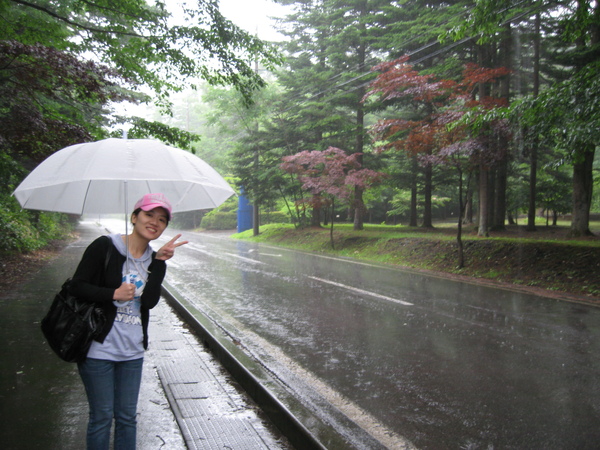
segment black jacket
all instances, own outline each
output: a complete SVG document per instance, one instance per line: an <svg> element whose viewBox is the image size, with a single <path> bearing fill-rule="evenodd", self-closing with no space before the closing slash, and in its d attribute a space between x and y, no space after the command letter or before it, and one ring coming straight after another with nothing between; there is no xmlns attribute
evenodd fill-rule
<svg viewBox="0 0 600 450"><path fill-rule="evenodd" d="M69 291L75 296L81 299L97 303L102 307L107 318L106 325L96 340L103 343L113 325L116 315L117 309L113 302L114 291L122 284L122 271L125 257L119 253L108 236L100 236L87 247L75 272ZM152 254L153 259L148 269L149 273L147 282L141 297L141 310L144 339L144 348L148 349L148 335L149 311L158 303L161 293L161 285L166 272L166 265L165 261L155 259L156 251ZM109 246L113 248L104 275L104 266Z"/></svg>

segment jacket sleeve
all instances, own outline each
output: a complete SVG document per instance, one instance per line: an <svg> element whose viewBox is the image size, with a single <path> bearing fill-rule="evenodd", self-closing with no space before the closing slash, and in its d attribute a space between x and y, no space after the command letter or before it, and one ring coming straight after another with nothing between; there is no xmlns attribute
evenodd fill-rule
<svg viewBox="0 0 600 450"><path fill-rule="evenodd" d="M113 245L108 236L102 236L95 240L87 247L75 272L70 287L70 292L77 297L83 300L99 303L103 303L112 302L115 289L119 287L120 283L120 272L119 267L123 264L119 260L116 249L113 249L105 275L105 263L106 257L109 247Z"/></svg>
<svg viewBox="0 0 600 450"><path fill-rule="evenodd" d="M154 259L157 253L153 252L153 259L148 269L149 273L148 279L141 298L142 307L149 309L155 308L161 296L161 285L166 273L166 263L165 261Z"/></svg>

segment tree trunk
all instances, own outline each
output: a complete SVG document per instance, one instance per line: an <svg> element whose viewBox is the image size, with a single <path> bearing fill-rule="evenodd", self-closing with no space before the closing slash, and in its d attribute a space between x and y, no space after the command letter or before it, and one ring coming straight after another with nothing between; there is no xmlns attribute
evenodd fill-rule
<svg viewBox="0 0 600 450"><path fill-rule="evenodd" d="M496 178L496 169L497 168L493 167L488 170L487 179L487 199L488 221L488 230L492 229L495 222L495 204L496 196L495 198Z"/></svg>
<svg viewBox="0 0 600 450"><path fill-rule="evenodd" d="M360 100L356 105L356 126L355 131L356 135L355 152L360 154L359 161L362 168L363 160L362 154L364 150L364 104ZM355 187L354 197L355 205L354 223L353 230L362 230L364 227L364 215L365 209L363 197L363 188ZM360 67L364 67L366 58L366 44L363 37L362 37L357 49L358 63ZM366 4L362 4L359 13L362 19L367 13ZM358 89L358 98L361 99L364 97L366 90L365 86ZM361 36L365 35L365 24L361 19L359 27Z"/></svg>
<svg viewBox="0 0 600 450"><path fill-rule="evenodd" d="M355 187L354 194L354 198L355 204L354 213L353 230L363 230L364 226L364 212L365 210L363 198L363 189L359 188L360 187Z"/></svg>
<svg viewBox="0 0 600 450"><path fill-rule="evenodd" d="M572 220L570 234L575 237L580 236L592 235L589 226L590 212L593 188L593 164L595 152L595 148L592 145L587 151L583 150L576 154L573 172L573 205Z"/></svg>
<svg viewBox="0 0 600 450"><path fill-rule="evenodd" d="M530 152L530 162L529 185L529 198L528 213L526 231L536 231L535 218L536 218L537 176L538 143L534 142L531 147Z"/></svg>
<svg viewBox="0 0 600 450"><path fill-rule="evenodd" d="M494 211L494 220L493 225L494 229L502 231L506 229L505 225L506 213L506 194L507 186L509 154L508 149L502 149L503 156L497 166L497 172L495 188ZM511 23L507 22L504 26L500 48L501 65L507 68L512 68L512 32ZM499 80L500 86L500 97L506 99L508 104L510 101L510 92L511 80L510 75L506 75ZM509 144L498 140L497 145L499 149Z"/></svg>
<svg viewBox="0 0 600 450"><path fill-rule="evenodd" d="M464 207L467 201L463 201L463 181L462 170L458 169L459 177L459 206L457 236L458 262L458 268L461 269L464 267L464 252L462 238L462 218L464 211Z"/></svg>
<svg viewBox="0 0 600 450"><path fill-rule="evenodd" d="M432 217L432 197L433 183L432 178L433 168L431 164L427 164L424 169L425 178L424 195L424 206L423 221L422 228L433 228Z"/></svg>
<svg viewBox="0 0 600 450"><path fill-rule="evenodd" d="M418 170L418 163L417 158L414 154L412 157L412 167L411 192L410 214L409 221L409 226L413 227L417 227L417 206L418 184L417 176Z"/></svg>
<svg viewBox="0 0 600 450"><path fill-rule="evenodd" d="M509 225L514 225L516 224L515 219L513 214L514 213L509 211L508 213L507 211L507 221Z"/></svg>
<svg viewBox="0 0 600 450"><path fill-rule="evenodd" d="M311 220L310 225L314 227L320 227L321 225L320 214L321 216L321 208L317 207L313 207L312 210Z"/></svg>
<svg viewBox="0 0 600 450"><path fill-rule="evenodd" d="M589 145L589 146L577 149L574 153L573 158L574 162L573 169L573 207L572 220L570 234L575 237L579 236L592 235L589 229L589 220L593 189L593 164L595 152L595 145ZM600 41L600 25L598 21L600 17L600 7L597 3L594 10L594 20L590 26L590 46L596 46ZM576 41L577 48L581 51L589 50L586 45L585 38L582 34ZM577 6L578 9L585 11L589 2L583 0L579 0Z"/></svg>
<svg viewBox="0 0 600 450"><path fill-rule="evenodd" d="M489 206L490 199L489 188L489 168L480 163L479 166L479 202L478 225L478 236L489 236L489 221L491 210ZM480 67L489 67L490 63L490 59L489 45L477 45L477 59ZM490 95L490 85L481 81L478 85L478 95L481 100Z"/></svg>
<svg viewBox="0 0 600 450"><path fill-rule="evenodd" d="M253 216L253 236L259 236L260 218L259 202L256 198L253 203L252 218ZM256 149L254 155L254 167L258 175L259 172L259 156L258 149Z"/></svg>
<svg viewBox="0 0 600 450"><path fill-rule="evenodd" d="M534 138L530 151L530 165L529 188L529 197L528 218L526 231L536 231L535 220L536 214L537 178L538 140ZM539 95L540 76L540 29L541 23L540 14L537 12L535 19L534 49L533 86L533 96L536 97Z"/></svg>
<svg viewBox="0 0 600 450"><path fill-rule="evenodd" d="M489 216L488 193L488 170L489 169L480 164L479 171L479 213L478 236L489 236L488 230L489 226L488 220Z"/></svg>
<svg viewBox="0 0 600 450"><path fill-rule="evenodd" d="M502 231L506 229L505 223L506 213L506 193L507 187L508 165L508 158L506 155L501 162L500 160L497 171L495 190L495 194L494 209L495 207L493 228L498 231Z"/></svg>
<svg viewBox="0 0 600 450"><path fill-rule="evenodd" d="M259 234L259 227L260 219L259 208L257 202L254 202L253 207L252 214L253 212L253 236L258 236Z"/></svg>
<svg viewBox="0 0 600 450"><path fill-rule="evenodd" d="M473 191L471 187L467 187L466 198L464 209L463 224L473 224Z"/></svg>
<svg viewBox="0 0 600 450"><path fill-rule="evenodd" d="M334 244L333 230L334 224L334 217L335 203L334 198L332 198L331 207L331 217L330 236L330 241L332 250L334 250L335 249Z"/></svg>
<svg viewBox="0 0 600 450"><path fill-rule="evenodd" d="M363 195L364 190L356 185L354 192L354 217L353 230L362 230L364 227L364 213L365 209ZM364 111L362 103L360 103L357 109L357 114L356 118L357 122L356 131L356 142L355 151L360 154L358 158L361 168L363 165L363 157L362 153L364 148ZM360 92L364 91L363 87Z"/></svg>

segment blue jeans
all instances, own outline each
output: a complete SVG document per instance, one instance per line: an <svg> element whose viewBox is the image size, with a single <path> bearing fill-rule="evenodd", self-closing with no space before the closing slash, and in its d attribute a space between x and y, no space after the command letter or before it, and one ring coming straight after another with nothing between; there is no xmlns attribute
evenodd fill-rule
<svg viewBox="0 0 600 450"><path fill-rule="evenodd" d="M89 405L89 419L87 433L87 450L108 450L110 443L110 434L113 417L115 421L114 450L135 450L136 446L137 403L142 374L143 358L121 362L88 358L77 365L86 391Z"/></svg>

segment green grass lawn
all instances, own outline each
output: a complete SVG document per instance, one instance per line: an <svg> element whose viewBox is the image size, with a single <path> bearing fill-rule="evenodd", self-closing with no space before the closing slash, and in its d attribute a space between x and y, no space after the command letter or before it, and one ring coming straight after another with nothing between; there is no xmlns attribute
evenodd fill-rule
<svg viewBox="0 0 600 450"><path fill-rule="evenodd" d="M566 237L571 223L567 221L559 221L557 226L546 226L545 219L539 218L536 224L538 231L534 232L524 232L524 225L508 226L508 232L491 232L489 237L481 237L476 235L476 227L472 225L463 226L462 239L467 240L483 239L506 240L514 240L518 242L536 242L543 241L557 243L562 241L571 245L582 245L592 247L600 247L600 239L592 240L586 237L580 238L572 238ZM457 230L457 224L448 222L439 222L434 225L434 229L427 230L420 227L410 227L402 225L364 224L364 229L359 231L353 230L353 224L347 223L334 224L334 233L343 235L347 237L366 237L382 239L416 238L443 240L456 240ZM259 236L253 236L253 231L249 230L233 235L234 238L243 239L251 239L257 242L263 242L272 241L274 237L284 235L287 231L296 230L292 224L268 224L260 227ZM600 221L592 221L589 229L600 238ZM330 232L329 226L318 229L321 233L326 234Z"/></svg>
<svg viewBox="0 0 600 450"><path fill-rule="evenodd" d="M479 237L474 226L464 227L463 232L465 263L463 267L458 267L458 255L456 241L457 225L449 223L436 223L434 229L425 229L417 227L365 224L364 230L354 232L352 224L334 224L334 245L332 249L329 227L296 229L292 224L269 224L260 227L259 236L253 236L253 229L231 236L234 238L310 252L317 252L383 264L442 272L476 278L482 278L514 284L539 287L549 290L566 292L578 295L597 297L600 293L600 221L592 222L589 227L597 235L578 238L569 237L569 223L563 222L556 226L546 226L544 220L535 232L526 232L524 225L508 226L505 232L490 232L490 237Z"/></svg>

